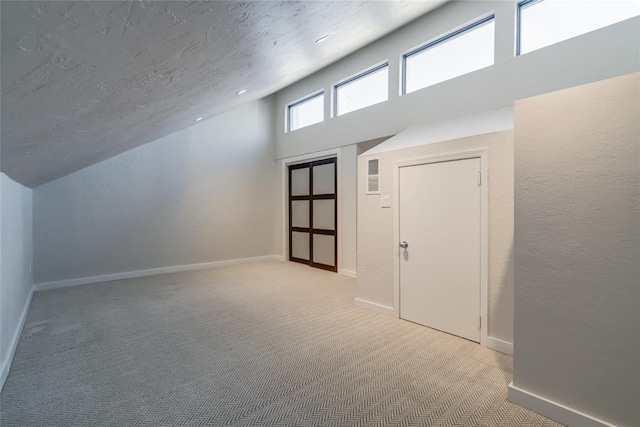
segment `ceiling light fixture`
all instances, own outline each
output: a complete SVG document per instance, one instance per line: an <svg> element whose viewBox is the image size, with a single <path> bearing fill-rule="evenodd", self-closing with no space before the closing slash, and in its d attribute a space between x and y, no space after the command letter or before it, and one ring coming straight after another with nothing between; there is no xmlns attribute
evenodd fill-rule
<svg viewBox="0 0 640 427"><path fill-rule="evenodd" d="M245 89L243 89L241 90L235 93L238 95L244 94L247 90Z"/></svg>
<svg viewBox="0 0 640 427"><path fill-rule="evenodd" d="M198 117L193 121L197 122L201 121L203 118L204 117L200 116Z"/></svg>
<svg viewBox="0 0 640 427"><path fill-rule="evenodd" d="M322 37L316 40L315 39L315 43L317 43L318 44L323 42L327 40L330 36L331 35L326 35Z"/></svg>

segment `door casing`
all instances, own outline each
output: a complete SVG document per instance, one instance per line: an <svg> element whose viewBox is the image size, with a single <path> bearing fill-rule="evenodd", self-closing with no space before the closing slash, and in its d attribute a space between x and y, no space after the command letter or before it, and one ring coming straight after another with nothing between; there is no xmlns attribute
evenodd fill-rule
<svg viewBox="0 0 640 427"><path fill-rule="evenodd" d="M480 336L480 346L487 347L488 319L488 197L489 172L488 163L488 147L476 150L453 152L441 155L416 158L394 162L393 169L393 191L392 195L394 234L394 242L395 252L393 269L394 273L393 293L394 297L393 313L394 317L400 318L400 261L401 251L399 247L400 231L399 199L400 193L400 168L442 162L476 158L480 158L481 182L481 199L480 244L481 248L480 261L480 311L481 315Z"/></svg>
<svg viewBox="0 0 640 427"><path fill-rule="evenodd" d="M277 258L281 260L288 260L289 248L289 232L288 227L289 221L288 206L289 200L288 177L288 166L296 164L331 158L337 158L337 186L338 192L336 229L340 230L341 225L342 187L342 170L341 153L340 149L331 149L324 151L282 159L281 166L281 177L280 181L281 189L281 207L282 211L281 220L282 252ZM337 239L338 249L337 269L339 274L344 274L341 267L342 242L341 239L342 233L338 231L338 235Z"/></svg>

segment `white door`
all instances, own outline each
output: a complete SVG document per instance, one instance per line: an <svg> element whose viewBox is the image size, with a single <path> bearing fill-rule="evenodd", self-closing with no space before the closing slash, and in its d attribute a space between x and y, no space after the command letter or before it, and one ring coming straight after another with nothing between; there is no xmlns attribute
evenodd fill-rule
<svg viewBox="0 0 640 427"><path fill-rule="evenodd" d="M481 215L480 158L468 159L404 167L400 167L399 208L401 246L400 250L400 316L404 319L465 338L476 342L480 341Z"/></svg>

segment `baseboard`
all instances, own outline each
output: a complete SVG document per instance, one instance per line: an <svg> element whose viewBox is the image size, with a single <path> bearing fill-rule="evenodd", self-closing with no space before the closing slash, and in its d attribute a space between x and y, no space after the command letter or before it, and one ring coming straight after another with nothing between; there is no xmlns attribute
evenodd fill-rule
<svg viewBox="0 0 640 427"><path fill-rule="evenodd" d="M563 405L514 386L512 382L508 387L508 400L518 405L531 410L546 417L554 420L569 427L577 426L582 427L614 427L613 425Z"/></svg>
<svg viewBox="0 0 640 427"><path fill-rule="evenodd" d="M25 324L34 292L33 287L30 292L22 312L17 329L14 332L10 345L8 354L6 359L0 368L0 391L2 391L10 370L11 366L19 341L23 329Z"/></svg>
<svg viewBox="0 0 640 427"><path fill-rule="evenodd" d="M353 278L357 278L357 274L356 272L351 270L341 269L339 272L339 274L349 277Z"/></svg>
<svg viewBox="0 0 640 427"><path fill-rule="evenodd" d="M277 260L278 261L286 261L286 259L284 255L273 255L273 259Z"/></svg>
<svg viewBox="0 0 640 427"><path fill-rule="evenodd" d="M513 356L513 343L501 340L497 338L491 337L487 337L487 348L503 353L508 355Z"/></svg>
<svg viewBox="0 0 640 427"><path fill-rule="evenodd" d="M116 280L127 279L169 273L189 271L214 268L244 263L257 262L278 259L276 255L263 256L211 262L176 266L158 268L95 276L65 280L39 283L34 285L34 290L39 291L104 282Z"/></svg>
<svg viewBox="0 0 640 427"><path fill-rule="evenodd" d="M393 307L391 307L369 301L358 298L354 298L354 306L365 309L379 314L386 315L392 317L396 317L394 311Z"/></svg>

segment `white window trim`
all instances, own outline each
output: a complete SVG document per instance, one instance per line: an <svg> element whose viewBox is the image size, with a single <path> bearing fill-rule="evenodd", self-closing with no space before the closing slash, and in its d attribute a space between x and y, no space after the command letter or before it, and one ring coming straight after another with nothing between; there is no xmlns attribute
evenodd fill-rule
<svg viewBox="0 0 640 427"><path fill-rule="evenodd" d="M325 94L324 89L320 89L285 105L285 121L284 125L285 133L293 132L300 129L304 128L304 127L291 130L291 126L290 115L291 108ZM317 123L324 122L324 106L323 109L323 120ZM326 103L326 97L325 100Z"/></svg>
<svg viewBox="0 0 640 427"><path fill-rule="evenodd" d="M403 53L401 57L400 95L402 96L407 95L406 88L406 78L407 70L406 61L409 57L427 50L451 40L459 36L463 35L492 21L495 21L495 12L492 11L484 15L458 27L453 29ZM540 0L532 0L535 1L542 1Z"/></svg>
<svg viewBox="0 0 640 427"><path fill-rule="evenodd" d="M339 88L353 82L365 77L369 75L385 68L389 69L389 60L387 59L340 81L332 85L331 95L331 118L338 117L338 105L337 92Z"/></svg>

